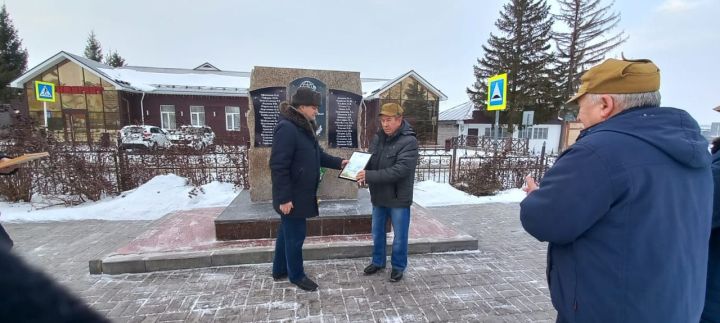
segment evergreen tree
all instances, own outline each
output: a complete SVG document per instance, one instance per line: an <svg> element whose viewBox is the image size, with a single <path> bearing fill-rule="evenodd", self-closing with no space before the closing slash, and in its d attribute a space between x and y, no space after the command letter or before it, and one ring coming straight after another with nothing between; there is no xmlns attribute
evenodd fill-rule
<svg viewBox="0 0 720 323"><path fill-rule="evenodd" d="M28 53L26 49L22 48L22 43L4 4L0 10L0 102L7 103L16 96L15 90L8 87L10 82L21 75L25 70L27 66Z"/></svg>
<svg viewBox="0 0 720 323"><path fill-rule="evenodd" d="M113 50L105 59L105 64L114 67L121 67L126 65L125 62L124 58L123 58L117 53L118 52Z"/></svg>
<svg viewBox="0 0 720 323"><path fill-rule="evenodd" d="M87 44L85 48L84 55L87 58L98 62L102 62L103 58L102 49L100 42L96 38L94 31L90 31L92 32L88 35Z"/></svg>
<svg viewBox="0 0 720 323"><path fill-rule="evenodd" d="M513 0L505 4L495 25L499 30L499 35L491 33L487 44L483 45L484 55L474 67L475 83L467 91L475 106L484 110L487 102L487 78L497 74L508 73L507 96L507 109L500 113L501 124L507 124L510 131L515 129L510 126L520 124L523 110L534 110L536 120L544 119L557 113L557 106L553 70L555 66L554 55L550 52L551 44L553 19L549 12L550 8L544 0Z"/></svg>
<svg viewBox="0 0 720 323"><path fill-rule="evenodd" d="M435 111L434 107L430 105L427 99L427 90L419 83L413 80L412 84L404 91L406 99L403 100L404 115L411 124L416 133L417 138L420 143L435 143L436 139L432 122L432 118Z"/></svg>
<svg viewBox="0 0 720 323"><path fill-rule="evenodd" d="M610 31L615 28L620 20L620 14L610 12L611 3L603 7L601 0L558 0L560 12L554 17L563 24L567 32L557 32L555 36L557 47L557 54L560 65L559 72L562 98L566 99L571 97L576 91L580 83L580 77L585 70L602 61L607 53L624 43L627 39L623 31L612 35Z"/></svg>

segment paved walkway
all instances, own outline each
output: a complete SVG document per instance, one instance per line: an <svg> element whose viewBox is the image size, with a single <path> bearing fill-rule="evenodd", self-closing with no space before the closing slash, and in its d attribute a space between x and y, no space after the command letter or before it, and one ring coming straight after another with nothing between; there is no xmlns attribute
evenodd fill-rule
<svg viewBox="0 0 720 323"><path fill-rule="evenodd" d="M403 281L396 283L387 282L388 271L368 277L362 275L362 270L370 258L360 259L306 262L306 272L321 285L320 291L311 293L298 291L289 282L274 282L270 277L270 264L249 265L113 276L92 276L88 274L88 260L99 258L131 240L149 227L150 222L138 221L117 222L85 221L48 223L7 224L6 228L16 241L16 251L33 264L45 270L103 314L118 322L374 322L546 322L554 320L555 315L550 302L544 276L545 260L545 244L537 242L523 231L518 222L518 204L486 204L488 205L444 207L435 212L441 221L459 228L479 238L479 251L469 252L410 256L409 268Z"/></svg>

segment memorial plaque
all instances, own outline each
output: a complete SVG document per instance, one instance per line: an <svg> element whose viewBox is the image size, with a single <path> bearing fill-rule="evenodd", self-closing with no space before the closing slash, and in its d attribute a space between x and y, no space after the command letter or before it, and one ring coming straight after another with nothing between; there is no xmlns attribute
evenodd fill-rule
<svg viewBox="0 0 720 323"><path fill-rule="evenodd" d="M254 147L268 147L272 146L274 128L278 123L280 103L286 100L286 87L269 87L250 91L250 95L253 103L253 108L255 115L255 128Z"/></svg>
<svg viewBox="0 0 720 323"><path fill-rule="evenodd" d="M358 132L357 125L359 108L362 96L349 92L331 89L328 98L328 143L331 148L358 148Z"/></svg>

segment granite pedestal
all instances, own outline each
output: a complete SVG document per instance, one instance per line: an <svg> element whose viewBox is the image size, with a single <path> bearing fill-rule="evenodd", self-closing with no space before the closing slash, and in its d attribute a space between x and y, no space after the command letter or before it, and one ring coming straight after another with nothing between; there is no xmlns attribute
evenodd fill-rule
<svg viewBox="0 0 720 323"><path fill-rule="evenodd" d="M233 201L215 220L216 237L218 241L270 238L275 238L280 220L279 215L274 211L270 202L251 202L250 195L247 191L242 191ZM308 219L307 228L307 236L319 236L367 234L371 233L372 213L372 207L368 190L358 190L358 199L348 200L331 200L319 202L319 210L320 216ZM391 228L388 222L387 231Z"/></svg>

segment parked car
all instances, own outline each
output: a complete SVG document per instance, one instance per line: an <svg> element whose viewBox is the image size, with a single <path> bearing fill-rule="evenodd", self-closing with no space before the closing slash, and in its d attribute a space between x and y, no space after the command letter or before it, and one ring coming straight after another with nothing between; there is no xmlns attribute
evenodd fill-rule
<svg viewBox="0 0 720 323"><path fill-rule="evenodd" d="M149 149L166 148L172 145L167 136L167 132L159 127L146 125L130 125L122 128L118 134L119 149L135 149L133 148Z"/></svg>
<svg viewBox="0 0 720 323"><path fill-rule="evenodd" d="M203 149L213 145L215 137L215 135L211 128L207 126L189 126L185 125L177 129L167 131L169 132L168 137L173 145L182 145L191 147L197 149Z"/></svg>

